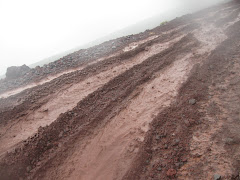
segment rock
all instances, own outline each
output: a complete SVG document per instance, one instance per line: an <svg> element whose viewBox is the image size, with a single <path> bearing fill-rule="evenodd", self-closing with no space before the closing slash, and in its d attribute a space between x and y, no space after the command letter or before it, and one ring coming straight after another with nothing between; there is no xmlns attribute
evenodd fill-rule
<svg viewBox="0 0 240 180"><path fill-rule="evenodd" d="M220 180L221 179L221 175L217 174L214 175L214 180Z"/></svg>
<svg viewBox="0 0 240 180"><path fill-rule="evenodd" d="M164 146L165 149L168 149L168 145L166 143Z"/></svg>
<svg viewBox="0 0 240 180"><path fill-rule="evenodd" d="M196 100L194 99L190 99L189 102L189 104L193 105L196 104Z"/></svg>
<svg viewBox="0 0 240 180"><path fill-rule="evenodd" d="M185 123L188 128L191 124L189 120L184 120L184 124Z"/></svg>
<svg viewBox="0 0 240 180"><path fill-rule="evenodd" d="M31 69L27 66L25 64L21 66L12 66L7 68L6 77L6 79L16 79L23 76L24 74L28 73Z"/></svg>
<svg viewBox="0 0 240 180"><path fill-rule="evenodd" d="M177 173L175 169L169 169L166 174L168 177L174 177L176 174Z"/></svg>
<svg viewBox="0 0 240 180"><path fill-rule="evenodd" d="M176 139L174 145L175 146L179 144L180 140L181 139Z"/></svg>
<svg viewBox="0 0 240 180"><path fill-rule="evenodd" d="M160 167L158 167L157 170L160 171L163 169Z"/></svg>
<svg viewBox="0 0 240 180"><path fill-rule="evenodd" d="M234 140L231 138L227 138L226 137L225 142L227 145L230 145L234 144Z"/></svg>
<svg viewBox="0 0 240 180"><path fill-rule="evenodd" d="M178 169L179 168L185 163L181 162L177 162L179 163L175 163L175 165Z"/></svg>
<svg viewBox="0 0 240 180"><path fill-rule="evenodd" d="M63 132L60 132L59 137L60 139L63 135Z"/></svg>
<svg viewBox="0 0 240 180"><path fill-rule="evenodd" d="M30 172L31 171L31 167L29 166L26 168L27 172Z"/></svg>

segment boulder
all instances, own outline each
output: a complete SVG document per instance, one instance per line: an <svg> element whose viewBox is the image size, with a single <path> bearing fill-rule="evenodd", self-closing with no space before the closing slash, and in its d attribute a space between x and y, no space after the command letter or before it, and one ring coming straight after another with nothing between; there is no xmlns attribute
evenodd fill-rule
<svg viewBox="0 0 240 180"><path fill-rule="evenodd" d="M30 69L30 68L24 64L25 65L19 66L12 66L7 68L6 77L6 79L16 79L22 76L31 70Z"/></svg>

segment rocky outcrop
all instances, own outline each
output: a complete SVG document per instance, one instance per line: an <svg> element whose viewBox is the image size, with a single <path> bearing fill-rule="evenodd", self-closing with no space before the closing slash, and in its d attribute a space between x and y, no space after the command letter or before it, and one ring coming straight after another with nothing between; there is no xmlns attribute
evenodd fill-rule
<svg viewBox="0 0 240 180"><path fill-rule="evenodd" d="M17 79L17 78L22 76L26 74L26 73L30 71L30 68L24 64L25 65L19 66L12 66L7 68L6 77L8 79Z"/></svg>

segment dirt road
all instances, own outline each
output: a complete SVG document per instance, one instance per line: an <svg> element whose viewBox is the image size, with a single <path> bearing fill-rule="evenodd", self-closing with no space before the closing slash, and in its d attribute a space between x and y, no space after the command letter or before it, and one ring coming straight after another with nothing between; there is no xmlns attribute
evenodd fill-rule
<svg viewBox="0 0 240 180"><path fill-rule="evenodd" d="M0 179L74 179L78 180L149 179L212 179L216 178L229 179L239 179L240 157L240 135L239 131L240 121L239 91L240 83L239 73L240 61L240 4L236 1L204 10L192 15L183 16L149 31L144 32L141 39L132 43L126 42L118 51L85 64L75 69L70 68L59 74L44 78L37 84L28 84L7 92L1 95L0 106Z"/></svg>

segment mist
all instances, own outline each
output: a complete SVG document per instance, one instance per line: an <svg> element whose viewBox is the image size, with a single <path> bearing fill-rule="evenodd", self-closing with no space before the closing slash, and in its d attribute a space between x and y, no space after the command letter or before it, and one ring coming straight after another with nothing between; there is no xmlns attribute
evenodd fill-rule
<svg viewBox="0 0 240 180"><path fill-rule="evenodd" d="M84 2L75 0L64 0L60 1L55 0L49 1L45 0L39 1L24 0L20 1L14 0L0 0L0 21L1 25L0 32L0 75L5 74L7 66L16 66L24 64L31 65L47 58L52 61L71 52L81 48L85 48L115 38L125 35L137 33L157 26L164 21L173 19L182 15L195 12L218 3L224 2L227 0L204 0L200 1L188 0L171 0L167 1L159 0L134 0L130 1L124 0L120 1L102 0L103 1L92 0Z"/></svg>

